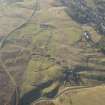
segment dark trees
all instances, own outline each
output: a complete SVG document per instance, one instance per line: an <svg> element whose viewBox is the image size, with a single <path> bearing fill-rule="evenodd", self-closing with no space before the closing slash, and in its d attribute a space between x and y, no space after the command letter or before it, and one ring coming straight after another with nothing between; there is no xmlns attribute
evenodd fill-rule
<svg viewBox="0 0 105 105"><path fill-rule="evenodd" d="M105 0L93 0L91 1L95 4L92 6L91 7L88 3L88 0L61 0L64 6L65 5L68 7L67 10L66 10L69 15L76 21L82 24L87 24L91 25L89 24L94 24L96 31L104 35L105 35Z"/></svg>

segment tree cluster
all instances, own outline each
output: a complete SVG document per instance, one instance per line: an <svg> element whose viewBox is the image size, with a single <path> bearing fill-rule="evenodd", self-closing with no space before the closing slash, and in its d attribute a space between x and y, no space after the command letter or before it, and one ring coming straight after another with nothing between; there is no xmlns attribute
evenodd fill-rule
<svg viewBox="0 0 105 105"><path fill-rule="evenodd" d="M67 13L76 21L82 24L93 24L95 27L96 31L100 33L101 34L105 35L105 0L90 0L93 2L93 6L91 6L88 4L88 0L61 0L62 3L68 7L67 9Z"/></svg>

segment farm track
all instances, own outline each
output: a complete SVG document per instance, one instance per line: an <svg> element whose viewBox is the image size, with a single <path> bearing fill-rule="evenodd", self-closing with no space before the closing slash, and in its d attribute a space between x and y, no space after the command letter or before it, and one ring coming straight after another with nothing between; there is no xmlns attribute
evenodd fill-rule
<svg viewBox="0 0 105 105"><path fill-rule="evenodd" d="M34 0L35 4L33 7L33 11L31 15L25 22L18 26L6 35L4 39L2 41L1 39L0 46L1 49L4 45L8 37L12 35L11 34L17 31L17 30L22 28L28 24L34 15L35 15L38 8L37 5L38 7L38 1L36 0Z"/></svg>
<svg viewBox="0 0 105 105"><path fill-rule="evenodd" d="M8 37L12 35L11 34L18 30L19 29L20 29L27 25L35 14L37 10L38 6L37 8L38 4L38 0L34 0L35 3L32 14L31 15L25 22L18 26L9 33L8 32L8 36L7 34L6 37L2 40L1 40L0 45L0 49L1 51L4 46L6 42ZM20 95L19 92L17 84L14 78L8 70L8 69L2 60L1 55L0 57L0 62L5 72L8 76L15 89L14 90L15 95L14 98L15 96L15 101L14 105L18 105ZM10 100L11 100L11 99L10 98Z"/></svg>
<svg viewBox="0 0 105 105"><path fill-rule="evenodd" d="M35 14L37 10L37 8L39 8L37 5L39 4L35 4L35 7L32 14L28 20L24 23L19 26L8 34L1 42L0 50L1 48L1 51L4 46L9 36L11 36L11 34L20 29L26 26L30 21ZM86 86L82 87L79 88L79 87L73 89L69 88L66 89L56 95L53 99L48 98L44 99L46 98L41 98L37 100L36 100L34 104L41 103L39 102L46 101L51 101L55 100L55 99L69 91L80 89L85 88L89 88L91 87L90 86ZM6 73L9 77L11 81L13 84L13 85L15 88L14 92L16 92L16 98L17 98L15 103L17 103L13 105L18 105L19 98L18 100L19 96L19 93L17 87L18 87L15 81L14 80L14 79L7 69L5 65L4 65L2 60L0 58L1 62L1 63ZM53 28L52 30L49 26L47 30L48 32L49 30L49 35L47 39L46 40L46 44L44 46L44 50L47 52L49 48L49 45L53 37ZM38 72L36 73L40 72L48 70L48 68L49 68L51 67L45 68L43 71L43 68L41 68L43 63L44 63L44 59L42 58L43 59L40 64L38 70L34 72ZM30 52L30 58L34 58L36 54L34 53L33 55L32 49L33 51L33 46ZM28 49L24 47L19 45L15 45L18 46L20 48L22 49L20 50L26 50ZM44 30L42 29L39 30L39 31L34 34L37 35ZM39 56L41 56L45 57L45 55L40 55L39 53ZM53 58L54 62L56 62L56 59ZM63 33L63 31L60 31L60 33ZM49 57L47 57L50 59L53 59ZM99 71L101 70L97 70L95 71ZM92 87L96 87L95 86L91 86ZM101 71L104 72L104 70Z"/></svg>
<svg viewBox="0 0 105 105"><path fill-rule="evenodd" d="M69 91L73 89L67 89L63 90L60 94L59 92L53 99L47 98L45 99L41 98L37 100L36 100L34 104L39 103L41 102L39 101L51 101L56 99L56 98ZM46 43L44 49L44 51L45 49L47 53L47 51L49 46L49 42L50 43L53 36L52 31L53 30L49 30L48 28L48 30L50 33L48 39L47 38ZM34 72L41 72L46 70L48 69L44 69L44 70L41 68L43 63L44 63L44 61L43 59L39 66L38 70ZM87 88L96 87L94 86L87 86L85 87L86 86L79 88L74 88L74 90L78 89ZM61 30L60 33L62 33ZM43 55L42 54L42 56L43 56Z"/></svg>
<svg viewBox="0 0 105 105"><path fill-rule="evenodd" d="M74 93L75 94L79 92L79 90L83 89L87 89L97 87L95 86L79 86L81 87L78 86L73 88L69 87L68 87L64 89L60 92L53 98L43 98L43 97L32 103L34 104L31 105L35 105L41 102L47 102L45 101L52 102L56 100L56 99L63 95L67 93L71 94L71 97Z"/></svg>
<svg viewBox="0 0 105 105"><path fill-rule="evenodd" d="M36 0L36 4L35 4L33 12L29 19L25 22L20 25L16 28L14 29L2 40L1 41L0 46L1 44L0 49L1 51L4 46L7 40L11 35L11 34L24 27L29 23L33 16L35 16L36 10L37 12L38 5L38 1ZM4 69L9 78L10 78L11 82L15 88L14 90L15 96L14 95L15 99L14 105L18 105L19 99L20 94L18 93L20 93L18 89L18 87L14 78L11 74L10 71L9 72L6 66L3 62L1 58L0 57L0 62ZM48 44L49 44L51 40L53 35L52 36L52 32L51 29L48 29L49 33L49 36L47 40L46 39L45 50L48 50ZM27 48L19 46L20 49L21 47L21 50L27 50ZM42 31L42 30L39 31L35 33L37 36L38 33ZM44 60L43 60L40 65L40 67L41 67L41 66L44 62ZM40 69L42 68L40 68L38 68Z"/></svg>

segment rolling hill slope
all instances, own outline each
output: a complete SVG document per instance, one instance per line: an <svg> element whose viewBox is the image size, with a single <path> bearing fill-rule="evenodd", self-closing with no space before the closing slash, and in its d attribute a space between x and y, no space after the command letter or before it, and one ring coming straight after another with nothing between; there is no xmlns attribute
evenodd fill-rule
<svg viewBox="0 0 105 105"><path fill-rule="evenodd" d="M34 105L38 100L43 99L51 100L52 103L45 103L45 105L76 105L104 105L104 91L105 87L103 85L105 81L105 57L103 53L98 49L97 44L103 36L97 32L94 27L88 24L82 24L76 21L67 13L68 6L62 4L60 0L35 0L34 5L32 1L27 0L22 3L19 3L8 5L9 10L2 5L0 9L1 11L4 10L4 12L0 14L2 15L0 21L3 23L0 25L1 35L0 62L0 79L3 83L0 82L0 89L1 87L0 98L1 96L0 104L13 105L29 105ZM69 87L70 88L74 88L58 97L59 92ZM87 40L84 36L84 32L88 32L91 36L91 40ZM44 105L44 102L37 105ZM90 102L89 103L88 98L90 98ZM3 90L2 87L6 87ZM78 88L82 86L84 88ZM15 86L13 83L14 80ZM90 97L90 93L92 96Z"/></svg>

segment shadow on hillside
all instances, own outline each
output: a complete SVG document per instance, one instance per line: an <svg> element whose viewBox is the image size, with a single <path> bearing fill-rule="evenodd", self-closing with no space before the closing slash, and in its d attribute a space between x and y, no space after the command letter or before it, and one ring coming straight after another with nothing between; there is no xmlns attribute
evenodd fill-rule
<svg viewBox="0 0 105 105"><path fill-rule="evenodd" d="M48 81L43 83L38 83L40 84L34 85L37 87L32 90L24 94L20 100L19 104L17 105L31 105L32 102L37 101L40 97L41 99L42 94L42 90L46 88L52 84L54 82L51 80ZM52 92L49 94L54 97L57 93L56 91L56 94L51 95L53 92ZM57 88L57 90L58 90L58 89Z"/></svg>
<svg viewBox="0 0 105 105"><path fill-rule="evenodd" d="M25 94L24 95L20 100L19 105L32 105L30 104L41 97L41 90L37 88L35 89L34 89Z"/></svg>
<svg viewBox="0 0 105 105"><path fill-rule="evenodd" d="M55 98L57 96L59 88L62 82L63 84L64 82L68 83L69 82L72 86L72 84L79 85L85 85L85 84L82 80L80 73L80 72L87 71L89 72L93 70L94 71L96 71L92 69L94 68L89 69L91 68L89 68L80 66L78 66L73 69L72 70L67 68L66 69L64 72L63 76L60 77L53 80L50 80L36 84L33 83L32 87L33 85L35 88L26 93L20 98L19 103L18 105L30 105L34 102L39 100L41 97L45 97L49 99ZM60 85L56 86L54 89L47 93L44 93L43 95L42 91L50 86L56 81L58 80L60 84ZM87 77L85 78L90 79L91 78L91 80L104 81L105 78L104 77L100 77L100 75L98 76L92 75L92 78L90 75L90 77ZM12 98L12 101L14 101L14 104L10 104L12 105L16 105L15 102L14 98ZM15 97L16 94L13 96L14 97ZM98 71L100 70L95 70Z"/></svg>

